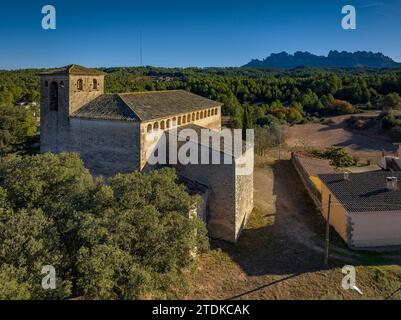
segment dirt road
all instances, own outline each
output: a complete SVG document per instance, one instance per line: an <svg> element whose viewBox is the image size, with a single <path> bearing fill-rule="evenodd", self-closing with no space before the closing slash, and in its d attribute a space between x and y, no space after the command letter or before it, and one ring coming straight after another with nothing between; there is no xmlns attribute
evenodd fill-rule
<svg viewBox="0 0 401 320"><path fill-rule="evenodd" d="M399 286L398 276L401 272L400 266L382 266L387 274L387 268L395 268L396 272L391 271L386 278L389 286L379 287L372 284L375 278L375 269L365 266L364 260L369 259L378 264L383 264L381 257L350 252L334 233L332 239L331 264L329 269L323 265L324 221L317 213L290 162L286 161L275 162L271 161L256 168L254 180L255 190L255 209L237 245L216 241L212 242L212 250L208 253L200 256L199 268L193 276L193 284L187 298L202 299L318 299L334 298L359 299L358 294L343 290L340 285L342 277L341 266L350 263L357 265L359 286L363 288L366 297L379 298L390 294L393 289Z"/></svg>

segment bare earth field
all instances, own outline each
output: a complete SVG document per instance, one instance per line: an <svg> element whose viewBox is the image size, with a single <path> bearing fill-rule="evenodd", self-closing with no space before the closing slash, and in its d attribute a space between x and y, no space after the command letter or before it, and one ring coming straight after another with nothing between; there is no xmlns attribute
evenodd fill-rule
<svg viewBox="0 0 401 320"><path fill-rule="evenodd" d="M393 152L397 148L391 143L390 139L383 134L379 135L375 132L351 130L346 127L345 121L350 115L331 117L333 123L328 125L315 123L310 123L302 125L295 125L285 129L286 142L289 148L306 147L324 147L335 146L344 147L352 153L364 154L379 153L383 150L386 152ZM356 116L377 116L379 112L370 112L368 113L354 115Z"/></svg>
<svg viewBox="0 0 401 320"><path fill-rule="evenodd" d="M386 299L384 298L401 299L401 292L397 291L401 285L401 252L378 253L372 252L358 252L349 250L338 236L331 230L330 266L326 267L323 263L323 254L325 223L314 207L289 160L259 159L255 170L255 209L238 243L234 245L219 241L212 241L212 250L199 256L199 267L192 275L192 284L188 294L182 298L191 299ZM364 292L363 296L353 291L341 289L342 276L341 267L347 264L355 265L357 272L357 286Z"/></svg>

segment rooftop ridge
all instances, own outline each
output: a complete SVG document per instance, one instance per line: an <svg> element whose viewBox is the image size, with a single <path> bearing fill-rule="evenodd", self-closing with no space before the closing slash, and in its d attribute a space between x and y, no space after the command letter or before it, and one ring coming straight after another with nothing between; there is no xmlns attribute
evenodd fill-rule
<svg viewBox="0 0 401 320"><path fill-rule="evenodd" d="M71 65L67 65L60 68L53 68L43 72L39 73L39 75L56 75L60 74L67 75L73 74L71 75L103 75L107 74L103 72L95 69L85 67L80 65L74 64L69 64Z"/></svg>
<svg viewBox="0 0 401 320"><path fill-rule="evenodd" d="M164 90L154 90L142 91L128 92L118 93L119 95L136 94L140 94L157 93L181 92L180 91L186 92L192 94L194 93L181 89L174 89L168 90L170 89L166 89ZM207 99L206 97L205 99Z"/></svg>

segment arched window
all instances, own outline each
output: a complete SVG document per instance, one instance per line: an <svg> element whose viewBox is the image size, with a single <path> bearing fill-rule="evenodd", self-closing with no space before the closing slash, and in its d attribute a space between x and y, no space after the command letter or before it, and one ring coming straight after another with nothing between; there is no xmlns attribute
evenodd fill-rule
<svg viewBox="0 0 401 320"><path fill-rule="evenodd" d="M178 119L178 125L181 125L181 116L179 116Z"/></svg>
<svg viewBox="0 0 401 320"><path fill-rule="evenodd" d="M169 118L166 122L166 128L170 128L171 124L171 120Z"/></svg>
<svg viewBox="0 0 401 320"><path fill-rule="evenodd" d="M182 123L185 124L186 122L186 115L183 115L182 119Z"/></svg>
<svg viewBox="0 0 401 320"><path fill-rule="evenodd" d="M175 127L177 125L177 121L176 117L173 117L172 121L172 125Z"/></svg>
<svg viewBox="0 0 401 320"><path fill-rule="evenodd" d="M192 121L195 121L195 113L192 113Z"/></svg>
<svg viewBox="0 0 401 320"><path fill-rule="evenodd" d="M207 116L210 117L211 115L211 110L209 109L207 113Z"/></svg>
<svg viewBox="0 0 401 320"><path fill-rule="evenodd" d="M160 126L160 127L163 131L165 128L165 122L163 121L161 121Z"/></svg>
<svg viewBox="0 0 401 320"><path fill-rule="evenodd" d="M157 122L155 122L153 126L154 131L155 130L158 130L159 128L159 123Z"/></svg>
<svg viewBox="0 0 401 320"><path fill-rule="evenodd" d="M215 115L219 114L218 113L218 109L216 107L215 109Z"/></svg>
<svg viewBox="0 0 401 320"><path fill-rule="evenodd" d="M191 114L188 114L187 117L187 122L190 122L191 120Z"/></svg>
<svg viewBox="0 0 401 320"><path fill-rule="evenodd" d="M196 120L199 120L199 112L197 112L196 115Z"/></svg>
<svg viewBox="0 0 401 320"><path fill-rule="evenodd" d="M50 86L50 95L49 99L50 105L50 111L58 111L58 86L57 82L52 82Z"/></svg>
<svg viewBox="0 0 401 320"><path fill-rule="evenodd" d="M149 124L147 126L147 131L148 133L152 131L152 126L153 125Z"/></svg>
<svg viewBox="0 0 401 320"><path fill-rule="evenodd" d="M93 79L93 90L98 90L98 83L97 79Z"/></svg>
<svg viewBox="0 0 401 320"><path fill-rule="evenodd" d="M200 114L200 119L203 119L203 111L201 111Z"/></svg>
<svg viewBox="0 0 401 320"><path fill-rule="evenodd" d="M81 79L80 78L77 82L77 89L80 91L84 90L83 89L83 80Z"/></svg>

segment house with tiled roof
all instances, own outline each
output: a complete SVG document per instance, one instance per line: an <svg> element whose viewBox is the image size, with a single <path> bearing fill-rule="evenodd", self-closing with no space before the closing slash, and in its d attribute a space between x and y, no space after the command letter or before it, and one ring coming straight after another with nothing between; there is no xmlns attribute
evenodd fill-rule
<svg viewBox="0 0 401 320"><path fill-rule="evenodd" d="M41 153L78 152L92 174L108 177L120 173L158 169L148 161L161 141L164 133L171 136L189 129L196 133L201 129L207 129L213 132L221 132L221 103L183 90L174 90L108 94L104 94L105 72L76 65L72 65L40 73L41 107ZM252 147L243 149L242 141L237 153L229 142L213 144L196 142L190 136L185 143L196 145L200 150L198 158L204 151L232 161L213 164L178 163L174 166L185 181L192 180L197 185L206 185L208 190L206 223L211 237L233 242L237 240L246 220L253 208L253 174L240 174L249 156L254 154Z"/></svg>
<svg viewBox="0 0 401 320"><path fill-rule="evenodd" d="M322 182L322 211L325 218L329 217L329 222L348 245L349 247L354 248L397 246L401 245L401 172L374 171L373 172L335 174L322 174L318 176Z"/></svg>

